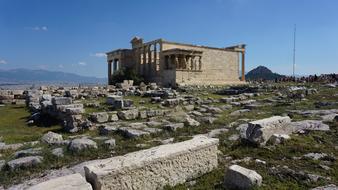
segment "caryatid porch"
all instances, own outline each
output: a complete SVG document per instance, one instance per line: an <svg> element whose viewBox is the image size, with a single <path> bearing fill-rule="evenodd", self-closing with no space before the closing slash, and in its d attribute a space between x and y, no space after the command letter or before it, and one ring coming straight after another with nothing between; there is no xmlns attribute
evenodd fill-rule
<svg viewBox="0 0 338 190"><path fill-rule="evenodd" d="M194 71L199 72L197 71L202 71L202 51L191 50L181 49L176 48L174 49L166 50L162 52L163 56L165 60L165 69L169 70L173 70L174 69L180 71Z"/></svg>

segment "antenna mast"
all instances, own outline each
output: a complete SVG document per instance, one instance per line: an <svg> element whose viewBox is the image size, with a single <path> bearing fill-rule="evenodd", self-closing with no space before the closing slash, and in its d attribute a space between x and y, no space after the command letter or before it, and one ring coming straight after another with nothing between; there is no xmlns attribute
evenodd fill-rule
<svg viewBox="0 0 338 190"><path fill-rule="evenodd" d="M296 54L295 56L296 50L296 23L294 26L294 36L293 51L293 77L295 77L295 66L296 62L295 64L296 58Z"/></svg>

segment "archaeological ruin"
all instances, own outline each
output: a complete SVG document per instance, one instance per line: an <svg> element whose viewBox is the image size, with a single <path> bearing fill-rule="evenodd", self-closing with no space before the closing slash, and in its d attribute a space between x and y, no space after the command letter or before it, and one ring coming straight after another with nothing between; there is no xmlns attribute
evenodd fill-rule
<svg viewBox="0 0 338 190"><path fill-rule="evenodd" d="M16 89L0 89L0 185L0 189L17 190L64 190L147 189L171 190L184 189L234 189L238 190L257 189L309 189L337 189L338 179L335 175L338 155L337 147L338 107L338 84L336 75L322 75L317 77L318 82L313 82L311 76L296 83L278 81L262 82L249 81L246 85L223 86L209 85L191 85L168 88L153 83L136 85L130 79L114 85L45 86Z"/></svg>
<svg viewBox="0 0 338 190"><path fill-rule="evenodd" d="M120 68L132 69L147 82L155 82L164 86L189 85L213 85L236 84L240 84L245 82L245 44L222 48L210 47L172 42L161 39L154 40L149 42L143 42L143 38L135 37L131 41L132 49L118 49L107 53L108 71L108 84L113 84L113 76Z"/></svg>

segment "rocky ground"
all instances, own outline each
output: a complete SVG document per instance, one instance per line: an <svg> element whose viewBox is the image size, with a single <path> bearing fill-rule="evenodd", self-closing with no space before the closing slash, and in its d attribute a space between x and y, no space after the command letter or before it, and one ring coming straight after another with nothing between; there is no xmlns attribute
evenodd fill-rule
<svg viewBox="0 0 338 190"><path fill-rule="evenodd" d="M98 159L109 158L161 145L186 141L199 134L218 139L218 168L182 183L171 186L167 185L163 189L243 189L247 188L262 189L310 189L323 186L333 189L338 182L338 99L338 89L336 84L306 83L278 83L252 84L241 87L220 87L204 86L184 87L174 90L159 87L155 84L133 86L130 81L114 87L74 87L70 88L50 87L42 87L36 90L2 90L0 96L1 103L0 110L0 189L23 189L57 177L78 173L84 175L83 166ZM71 175L77 179L77 175Z"/></svg>

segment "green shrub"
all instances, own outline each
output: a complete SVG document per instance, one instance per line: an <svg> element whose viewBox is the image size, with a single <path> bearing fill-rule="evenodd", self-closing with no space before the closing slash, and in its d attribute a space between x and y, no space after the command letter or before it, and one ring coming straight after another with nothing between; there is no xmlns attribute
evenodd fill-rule
<svg viewBox="0 0 338 190"><path fill-rule="evenodd" d="M136 85L140 84L143 80L143 78L139 75L136 73L135 69L131 68L121 68L113 74L112 79L113 83L120 83L124 81L122 80L133 80Z"/></svg>

